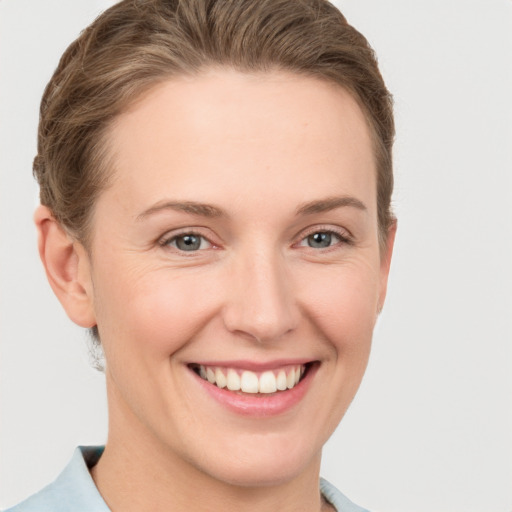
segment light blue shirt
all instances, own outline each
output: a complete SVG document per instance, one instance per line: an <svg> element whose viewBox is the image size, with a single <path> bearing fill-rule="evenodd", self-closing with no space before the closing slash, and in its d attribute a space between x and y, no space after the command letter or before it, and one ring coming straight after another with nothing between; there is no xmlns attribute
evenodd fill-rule
<svg viewBox="0 0 512 512"><path fill-rule="evenodd" d="M71 460L54 482L18 505L4 512L111 512L96 487L88 469L95 465L103 452L104 446L89 447L78 447L75 451ZM335 508L339 512L368 512L352 502L333 486L324 479L320 479L320 487L322 494Z"/></svg>

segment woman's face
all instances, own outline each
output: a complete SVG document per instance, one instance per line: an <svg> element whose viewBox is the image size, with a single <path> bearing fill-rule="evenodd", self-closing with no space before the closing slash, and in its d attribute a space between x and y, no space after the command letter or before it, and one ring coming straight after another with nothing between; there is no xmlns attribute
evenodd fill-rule
<svg viewBox="0 0 512 512"><path fill-rule="evenodd" d="M181 465L184 470L196 470L226 483L257 484L285 481L319 464L321 449L345 413L358 388L367 363L375 319L384 299L389 259L379 253L376 196L376 170L368 129L362 111L343 89L315 79L278 72L251 75L218 69L193 78L173 79L153 89L115 121L108 136L115 169L112 185L99 196L93 219L89 294L106 356L111 436L118 435Z"/></svg>

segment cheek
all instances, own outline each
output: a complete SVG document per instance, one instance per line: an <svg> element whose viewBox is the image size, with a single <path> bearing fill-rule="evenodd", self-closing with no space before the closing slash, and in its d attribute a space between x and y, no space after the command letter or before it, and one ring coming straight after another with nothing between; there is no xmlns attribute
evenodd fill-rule
<svg viewBox="0 0 512 512"><path fill-rule="evenodd" d="M339 355L363 352L368 352L377 315L377 308L379 293L379 284L378 273L364 265L348 265L342 268L331 269L323 275L317 275L315 279L309 280L308 286L303 288L303 301L313 320L324 336L337 351Z"/></svg>
<svg viewBox="0 0 512 512"><path fill-rule="evenodd" d="M310 279L303 295L304 313L306 310L312 325L330 354L323 362L324 366L323 373L328 384L322 387L321 393L317 398L318 408L315 414L311 415L314 428L327 433L326 439L335 430L356 394L366 369L370 352L373 329L375 324L378 296L378 273L364 265L353 264L327 269L325 275L317 274L316 279ZM325 404L329 404L327 417L325 413ZM325 395L325 389L329 389L329 394Z"/></svg>
<svg viewBox="0 0 512 512"><path fill-rule="evenodd" d="M170 354L176 352L192 338L204 325L213 314L215 294L208 280L191 272L173 273L167 269L147 270L132 272L127 268L123 271L118 267L117 271L109 273L109 279L97 279L103 286L97 292L97 314L98 326L106 352L121 350L125 352L123 359L126 359L126 351L137 352L139 357L167 361Z"/></svg>

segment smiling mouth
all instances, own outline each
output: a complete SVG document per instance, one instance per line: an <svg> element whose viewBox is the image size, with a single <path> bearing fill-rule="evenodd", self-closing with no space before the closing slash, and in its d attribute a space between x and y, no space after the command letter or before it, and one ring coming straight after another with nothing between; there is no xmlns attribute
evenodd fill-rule
<svg viewBox="0 0 512 512"><path fill-rule="evenodd" d="M226 389L230 391L237 392L247 393L255 395L267 395L292 389L304 378L310 368L315 363L307 363L299 365L290 365L280 368L258 372L234 368L213 366L207 366L200 364L190 364L189 368L195 372L200 378L221 389Z"/></svg>

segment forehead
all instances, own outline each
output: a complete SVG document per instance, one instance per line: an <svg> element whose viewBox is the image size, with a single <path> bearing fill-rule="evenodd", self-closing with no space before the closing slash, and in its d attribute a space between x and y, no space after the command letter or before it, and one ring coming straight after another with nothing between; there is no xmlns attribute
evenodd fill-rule
<svg viewBox="0 0 512 512"><path fill-rule="evenodd" d="M173 78L153 88L116 119L109 132L109 145L113 153L115 185L124 188L123 194L137 193L134 200L158 201L168 186L171 197L176 190L187 199L200 200L204 194L209 202L214 195L224 199L229 189L238 183L244 189L265 195L278 189L284 195L294 187L302 187L303 195L318 188L318 194L329 195L329 188L340 188L330 193L343 193L346 187L375 194L375 165L371 140L364 114L350 94L340 87L322 80L283 72L248 74L227 69L207 71L199 76Z"/></svg>

